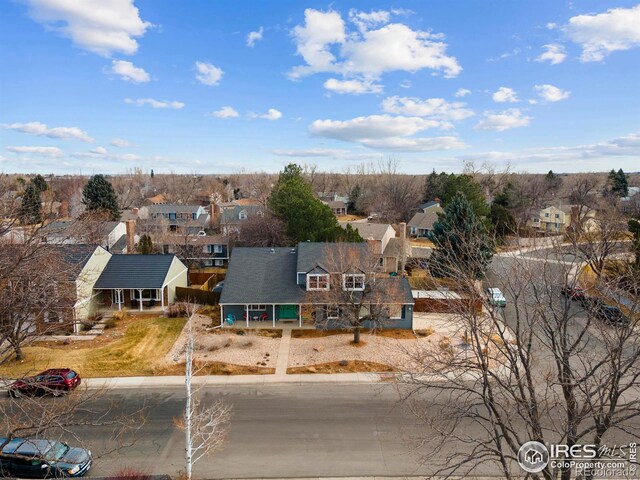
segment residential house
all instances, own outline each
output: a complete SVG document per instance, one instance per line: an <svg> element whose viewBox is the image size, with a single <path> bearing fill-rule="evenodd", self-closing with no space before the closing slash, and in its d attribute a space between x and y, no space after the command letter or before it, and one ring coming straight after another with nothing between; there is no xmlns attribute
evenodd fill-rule
<svg viewBox="0 0 640 480"><path fill-rule="evenodd" d="M368 255L367 244L324 243L302 242L295 248L253 248L237 247L233 250L219 303L223 322L228 318L248 324L250 320L260 320L270 322L274 328L291 322L301 327L303 323L313 325L317 328L325 328L327 319L335 307L308 303L307 291L329 287L330 275L342 275L342 288L358 291L358 285L363 285L365 277L376 272L334 272L329 259L341 248L352 248L357 255ZM407 279L400 277L391 278L385 275L375 280L388 285L389 317L381 326L385 328L413 328L413 300Z"/></svg>
<svg viewBox="0 0 640 480"><path fill-rule="evenodd" d="M185 264L191 268L219 267L223 267L228 264L229 256L229 238L222 235L207 235L203 236L193 235L186 236L182 235L166 235L155 241L155 245L160 244L164 254L175 254Z"/></svg>
<svg viewBox="0 0 640 480"><path fill-rule="evenodd" d="M633 186L628 188L628 196L624 197L620 199L620 210L624 213L637 215L640 214L640 187Z"/></svg>
<svg viewBox="0 0 640 480"><path fill-rule="evenodd" d="M126 253L126 229L125 222L117 221L81 220L58 220L50 223L41 228L38 233L43 243L52 244L80 244L99 245L106 250L112 253Z"/></svg>
<svg viewBox="0 0 640 480"><path fill-rule="evenodd" d="M220 204L220 229L223 235L239 235L241 231L242 223L252 216L255 215L264 215L264 207L255 204L243 205L239 205L232 202L231 204Z"/></svg>
<svg viewBox="0 0 640 480"><path fill-rule="evenodd" d="M176 287L187 287L188 281L187 267L173 254L165 255L151 255L113 255L109 260L93 287L94 291L99 297L102 304L108 308L120 310L124 307L142 311L146 308L159 307L164 308L174 302L176 297Z"/></svg>
<svg viewBox="0 0 640 480"><path fill-rule="evenodd" d="M527 225L541 231L558 234L562 234L569 228L574 228L579 226L586 231L591 231L597 228L597 223L595 220L596 210L586 209L583 211L576 205L561 205L559 206L551 206L538 210L532 210Z"/></svg>
<svg viewBox="0 0 640 480"><path fill-rule="evenodd" d="M179 233L197 233L204 230L210 226L210 215L203 206L199 205L156 204L139 208L138 213L138 218L141 224L139 230L141 233L146 227L147 233L181 232Z"/></svg>
<svg viewBox="0 0 640 480"><path fill-rule="evenodd" d="M321 200L323 204L328 205L332 211L334 215L339 216L347 214L349 198L345 196L339 196L336 192L331 194L325 195L318 194L319 199Z"/></svg>
<svg viewBox="0 0 640 480"><path fill-rule="evenodd" d="M440 206L439 202L433 201L432 202L428 202L420 206L420 211L415 214L408 223L409 233L412 236L420 238L427 238L432 231L434 225L438 220L438 215L444 211Z"/></svg>
<svg viewBox="0 0 640 480"><path fill-rule="evenodd" d="M361 221L354 221L350 222L339 222L340 226L345 227L349 225L358 232L363 239L368 243L373 253L378 257L381 270L388 273L398 271L402 255L402 247L403 241L401 238L397 238L395 229L389 224L370 223ZM405 259L408 252L408 246L405 245Z"/></svg>

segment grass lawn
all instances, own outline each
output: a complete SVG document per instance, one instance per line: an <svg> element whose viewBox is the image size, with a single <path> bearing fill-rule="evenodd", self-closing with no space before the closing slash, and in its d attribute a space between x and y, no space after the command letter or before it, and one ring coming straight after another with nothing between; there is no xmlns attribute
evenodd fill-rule
<svg viewBox="0 0 640 480"><path fill-rule="evenodd" d="M92 341L74 342L67 344L49 342L42 344L36 344L24 348L25 360L21 362L13 361L0 367L0 375L15 377L37 373L48 368L60 367L71 368L79 372L82 377L140 376L162 374L164 366L163 359L178 337L185 323L185 318L129 318L119 322L114 329L105 330L103 335Z"/></svg>

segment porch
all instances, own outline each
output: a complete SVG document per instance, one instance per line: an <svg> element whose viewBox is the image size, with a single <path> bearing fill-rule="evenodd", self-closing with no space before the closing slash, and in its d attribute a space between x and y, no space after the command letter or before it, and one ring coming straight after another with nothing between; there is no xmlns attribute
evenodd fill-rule
<svg viewBox="0 0 640 480"><path fill-rule="evenodd" d="M119 311L125 308L142 312L163 312L168 303L168 286L163 287L155 289L143 289L139 288L131 289L118 288L104 289L100 289L98 292L99 301L102 306L99 311Z"/></svg>
<svg viewBox="0 0 640 480"><path fill-rule="evenodd" d="M284 305L280 304L245 304L237 305L220 304L221 327L252 328L283 328L287 326L291 326L299 328L315 328L315 322L311 310L308 309L301 305L289 304Z"/></svg>

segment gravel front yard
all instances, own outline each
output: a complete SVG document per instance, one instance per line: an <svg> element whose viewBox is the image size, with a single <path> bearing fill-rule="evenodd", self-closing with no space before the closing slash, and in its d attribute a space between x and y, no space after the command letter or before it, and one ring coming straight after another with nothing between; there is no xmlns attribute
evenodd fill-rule
<svg viewBox="0 0 640 480"><path fill-rule="evenodd" d="M210 329L211 318L201 315L195 315L193 322L193 326L196 342L196 350L193 357L196 363L203 364L214 362L219 362L236 365L268 367L275 368L277 360L280 339L261 336L253 332L247 332L243 335L238 335L235 330L214 330ZM173 365L184 362L184 347L186 340L186 327L165 359L167 363Z"/></svg>

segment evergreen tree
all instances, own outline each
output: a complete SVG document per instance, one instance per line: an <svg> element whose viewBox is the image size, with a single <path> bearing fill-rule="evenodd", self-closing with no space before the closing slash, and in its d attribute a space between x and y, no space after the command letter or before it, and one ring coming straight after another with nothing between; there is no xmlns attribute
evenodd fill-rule
<svg viewBox="0 0 640 480"><path fill-rule="evenodd" d="M150 236L144 233L140 238L138 243L137 248L138 253L143 254L149 254L153 253L153 244Z"/></svg>
<svg viewBox="0 0 640 480"><path fill-rule="evenodd" d="M613 168L608 175L608 186L605 192L607 194L614 197L624 197L628 196L628 181L627 176L621 168L616 172Z"/></svg>
<svg viewBox="0 0 640 480"><path fill-rule="evenodd" d="M549 190L554 193L558 191L562 184L562 177L557 175L551 170L546 174L545 179L546 183Z"/></svg>
<svg viewBox="0 0 640 480"><path fill-rule="evenodd" d="M48 185L46 181L42 175L38 174L33 179L32 177L31 182L37 190L41 193L47 190L48 189Z"/></svg>
<svg viewBox="0 0 640 480"><path fill-rule="evenodd" d="M20 219L23 224L34 224L42 222L42 207L40 195L40 191L34 184L29 184L24 191L22 198L20 214Z"/></svg>
<svg viewBox="0 0 640 480"><path fill-rule="evenodd" d="M103 175L99 174L91 177L83 189L83 194L82 203L85 205L88 212L95 212L99 213L106 212L112 220L119 220L121 213L118 204L117 196L110 182Z"/></svg>
<svg viewBox="0 0 640 480"><path fill-rule="evenodd" d="M505 206L495 203L491 205L489 217L493 225L493 229L498 240L502 241L505 236L514 234L517 231L515 218Z"/></svg>
<svg viewBox="0 0 640 480"><path fill-rule="evenodd" d="M460 175L452 175L448 176L443 186L441 197L443 208L455 198L460 193L462 193L473 210L478 217L486 217L489 213L489 207L482 191L482 187L474 180L472 176L464 174Z"/></svg>
<svg viewBox="0 0 640 480"><path fill-rule="evenodd" d="M338 240L347 235L346 230L340 227L330 208L324 204L314 195L311 185L302 177L302 170L297 164L289 164L280 175L278 180L272 191L267 204L274 214L285 222L287 235L296 242L307 241L321 242Z"/></svg>
<svg viewBox="0 0 640 480"><path fill-rule="evenodd" d="M434 274L442 276L469 275L477 279L481 279L490 262L494 252L494 243L490 238L483 222L478 216L463 193L457 193L447 204L429 236L435 247L431 257L429 261Z"/></svg>
<svg viewBox="0 0 640 480"><path fill-rule="evenodd" d="M426 202L431 201L437 199L442 199L444 191L444 186L449 178L449 175L443 172L438 175L434 169L427 177L425 181L423 200Z"/></svg>
<svg viewBox="0 0 640 480"><path fill-rule="evenodd" d="M348 213L354 214L358 213L357 206L357 202L361 194L361 190L360 185L356 184L351 191L349 195L347 210Z"/></svg>
<svg viewBox="0 0 640 480"><path fill-rule="evenodd" d="M150 178L153 179L154 177L154 171L155 170L151 169L150 174Z"/></svg>
<svg viewBox="0 0 640 480"><path fill-rule="evenodd" d="M632 244L632 248L635 255L635 265L636 269L640 270L640 218L634 218L628 221L628 230L632 233L633 237Z"/></svg>

